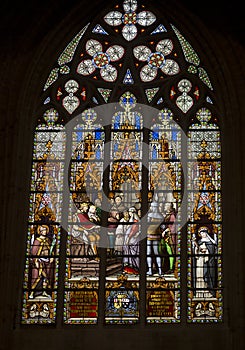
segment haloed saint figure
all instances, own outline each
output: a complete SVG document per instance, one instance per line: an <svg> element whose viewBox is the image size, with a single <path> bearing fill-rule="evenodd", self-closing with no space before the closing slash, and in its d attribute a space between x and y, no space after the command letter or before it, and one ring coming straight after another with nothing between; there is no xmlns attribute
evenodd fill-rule
<svg viewBox="0 0 245 350"><path fill-rule="evenodd" d="M209 231L207 227L201 227L198 231L198 241L194 235L192 242L192 248L194 256L193 259L193 282L195 290L195 297L204 299L205 298L215 298L216 293L215 290L217 282L217 271L216 252L217 248L216 235L213 239L209 234Z"/></svg>
<svg viewBox="0 0 245 350"><path fill-rule="evenodd" d="M31 265L31 292L29 296L30 299L33 299L34 297L51 298L50 291L51 293L54 277L54 261L53 254L54 256L55 238L53 241L48 237L49 229L48 225L39 225L37 231L37 236L34 240L31 249L32 258Z"/></svg>

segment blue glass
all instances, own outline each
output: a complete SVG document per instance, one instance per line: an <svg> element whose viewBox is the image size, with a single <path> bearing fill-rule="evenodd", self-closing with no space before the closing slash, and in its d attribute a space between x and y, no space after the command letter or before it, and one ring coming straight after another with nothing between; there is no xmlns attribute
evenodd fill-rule
<svg viewBox="0 0 245 350"><path fill-rule="evenodd" d="M172 139L173 141L177 141L177 132L178 131L174 130L172 132Z"/></svg>
<svg viewBox="0 0 245 350"><path fill-rule="evenodd" d="M141 116L137 115L136 114L135 121L136 129L140 129L141 127Z"/></svg>
<svg viewBox="0 0 245 350"><path fill-rule="evenodd" d="M163 98L161 97L157 102L157 104L161 104L163 102Z"/></svg>
<svg viewBox="0 0 245 350"><path fill-rule="evenodd" d="M76 133L77 137L77 141L80 142L82 141L82 135L83 135L82 131L79 131Z"/></svg>
<svg viewBox="0 0 245 350"><path fill-rule="evenodd" d="M137 139L136 141L135 149L138 153L139 149L139 145Z"/></svg>
<svg viewBox="0 0 245 350"><path fill-rule="evenodd" d="M98 24L93 28L92 32L96 34L108 35L108 34L100 24Z"/></svg>
<svg viewBox="0 0 245 350"><path fill-rule="evenodd" d="M151 34L156 34L160 33L167 32L167 30L163 24L159 24L159 26L150 34L153 35Z"/></svg>
<svg viewBox="0 0 245 350"><path fill-rule="evenodd" d="M120 115L116 115L114 123L114 129L119 129L120 127Z"/></svg>
<svg viewBox="0 0 245 350"><path fill-rule="evenodd" d="M100 130L98 129L96 129L95 134L95 140L101 140L101 134L102 134Z"/></svg>
<svg viewBox="0 0 245 350"><path fill-rule="evenodd" d="M152 139L155 140L159 140L159 133L158 128L155 128L152 132Z"/></svg>
<svg viewBox="0 0 245 350"><path fill-rule="evenodd" d="M114 152L118 151L118 144L116 142L114 145Z"/></svg>
<svg viewBox="0 0 245 350"><path fill-rule="evenodd" d="M99 146L97 146L95 153L96 160L97 159L101 159L101 151Z"/></svg>
<svg viewBox="0 0 245 350"><path fill-rule="evenodd" d="M124 78L123 83L126 84L134 84L134 79L133 81L132 75L130 69L127 69L127 71Z"/></svg>
<svg viewBox="0 0 245 350"><path fill-rule="evenodd" d="M157 150L156 145L153 145L152 155L152 159L157 159Z"/></svg>

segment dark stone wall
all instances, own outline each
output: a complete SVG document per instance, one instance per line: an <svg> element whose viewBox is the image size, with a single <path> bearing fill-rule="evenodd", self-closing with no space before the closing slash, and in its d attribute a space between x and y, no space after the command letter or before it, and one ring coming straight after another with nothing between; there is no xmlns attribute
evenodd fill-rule
<svg viewBox="0 0 245 350"><path fill-rule="evenodd" d="M25 243L27 223L31 156L36 107L39 103L42 87L59 54L72 37L79 31L91 16L97 15L108 2L89 2L75 0L39 1L34 0L29 2L20 1L16 3L2 1L0 5L1 22L0 73L0 106L1 126L0 130L1 154L1 190L0 279L0 327L1 331L0 350L59 349L77 350L82 349L176 349L213 349L234 350L243 349L244 343L244 226L243 222L244 208L244 134L245 130L244 77L244 31L241 6L238 2L226 3L208 0L202 3L190 1L146 1L157 6L162 12L171 11L173 18L185 32L198 53L213 82L220 115L222 131L224 250L224 305L225 317L223 325L189 325L184 321L178 325L148 326L97 326L93 327L57 325L53 328L42 326L20 326L21 311L20 304L25 252Z"/></svg>

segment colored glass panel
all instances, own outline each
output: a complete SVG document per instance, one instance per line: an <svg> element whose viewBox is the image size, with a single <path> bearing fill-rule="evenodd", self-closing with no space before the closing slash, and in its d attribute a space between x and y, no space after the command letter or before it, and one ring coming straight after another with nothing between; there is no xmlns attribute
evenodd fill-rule
<svg viewBox="0 0 245 350"><path fill-rule="evenodd" d="M146 323L180 322L180 289L187 286L180 286L180 251L181 235L186 234L188 242L188 320L195 322L216 322L222 318L222 297L221 244L222 240L221 171L220 131L216 119L207 108L202 108L194 115L190 115L200 101L215 105L203 90L213 89L207 72L200 65L200 58L190 44L173 24L170 32L168 23L158 22L155 14L133 0L126 0L102 17L84 27L67 46L58 59L59 68L53 68L43 88L51 90L42 97L43 104L54 105L62 111L62 116L53 108L47 109L37 128L34 140L27 249L23 301L23 323L55 323L58 288L57 278L59 265L60 235L67 230L62 250L66 244L66 263L64 317L66 323L93 324L98 323L99 309L99 289L105 291L103 316L106 323L127 324L139 322L142 299L146 301ZM96 109L87 109L89 103L99 105L117 100L120 104L108 109L106 116L106 127L101 127L105 120L97 115ZM189 125L189 140L182 138L180 125ZM76 120L75 126L65 132L62 123ZM182 227L186 211L190 221L186 229ZM65 161L65 152L72 155L68 167ZM147 100L147 106L137 105L136 100ZM149 105L162 108L159 113L149 109ZM121 38L114 45L112 32ZM147 276L143 285L140 279L142 273ZM188 165L182 158L188 152ZM181 203L186 190L187 203ZM69 167L67 180L63 171ZM180 112L174 116L169 108ZM140 298L141 291L145 290L145 298ZM65 193L66 181L70 194ZM106 250L101 256L99 247ZM83 114L73 117L79 110ZM39 245L45 247L43 254ZM199 78L200 87L195 83ZM174 78L181 73L180 79ZM60 229L59 222L65 227ZM86 39L82 38L86 30Z"/></svg>
<svg viewBox="0 0 245 350"><path fill-rule="evenodd" d="M23 323L54 323L56 315L57 285L59 262L60 232L60 226L56 223L61 221L61 212L62 192L65 150L65 141L66 137L63 126L57 123L59 116L56 110L52 108L46 111L43 116L43 124L38 125L35 132L33 156L31 186L29 216L29 225L27 245L25 275L22 320Z"/></svg>
<svg viewBox="0 0 245 350"><path fill-rule="evenodd" d="M149 154L149 190L148 194L149 208L147 216L147 243L146 252L147 268L146 311L148 323L177 322L180 317L180 283L179 279L180 273L180 228L179 224L181 200L182 177L181 152L181 137L180 128L173 120L173 115L170 110L164 109L158 115L158 119L159 123L153 125L150 133Z"/></svg>
<svg viewBox="0 0 245 350"><path fill-rule="evenodd" d="M70 170L70 190L71 196L70 200L67 248L66 281L65 318L66 323L86 323L90 324L97 323L98 311L98 298L100 259L98 251L101 235L101 195L103 176L103 165L102 160L104 156L104 132L102 127L97 121L98 117L96 112L92 109L84 111L81 116L79 124L75 126L72 136L72 154Z"/></svg>
<svg viewBox="0 0 245 350"><path fill-rule="evenodd" d="M221 194L221 168L220 159L221 155L220 144L220 134L218 126L212 122L212 114L208 109L202 108L197 112L197 116L198 123L191 125L189 133L189 168L188 174L189 178L188 209L190 220L188 227L188 285L189 289L188 296L188 319L192 322L217 322L222 320L222 276L221 272L222 266L222 246L222 227L221 223L222 217Z"/></svg>
<svg viewBox="0 0 245 350"><path fill-rule="evenodd" d="M111 160L109 178L110 190L110 207L107 222L107 230L108 244L106 266L106 303L105 318L107 323L131 323L138 322L139 318L139 299L140 245L141 227L140 223L141 211L141 193L142 185L141 181L142 165L141 161L142 157L142 134L143 120L141 115L137 110L133 111L136 105L136 99L134 95L128 92L120 98L120 106L125 110L122 112L116 112L112 119L112 127Z"/></svg>

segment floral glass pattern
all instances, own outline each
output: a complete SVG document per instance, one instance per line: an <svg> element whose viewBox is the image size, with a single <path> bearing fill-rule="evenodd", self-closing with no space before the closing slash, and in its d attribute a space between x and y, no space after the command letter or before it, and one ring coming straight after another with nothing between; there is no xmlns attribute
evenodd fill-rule
<svg viewBox="0 0 245 350"><path fill-rule="evenodd" d="M104 20L108 25L113 26L119 26L123 24L122 32L122 36L123 36L125 40L130 41L134 40L136 38L138 31L136 25L137 23L141 26L149 26L156 21L156 16L152 12L148 11L142 11L137 14L136 11L138 6L137 1L133 0L125 0L123 3L123 8L125 12L124 14L118 11L112 11L107 14L104 18Z"/></svg>
<svg viewBox="0 0 245 350"><path fill-rule="evenodd" d="M117 69L110 64L110 62L114 62L119 60L123 57L124 53L123 47L118 45L114 45L110 47L104 53L102 50L102 44L95 40L91 39L86 42L86 51L88 55L92 56L92 59L87 59L80 62L77 68L78 73L84 76L91 75L96 69L100 69L100 74L102 78L106 81L113 82L117 79Z"/></svg>
<svg viewBox="0 0 245 350"><path fill-rule="evenodd" d="M152 53L150 49L146 46L142 45L143 46L138 46L133 49L134 57L140 61L147 61L147 65L143 66L140 72L140 77L143 82L148 82L154 80L156 77L159 68L165 75L176 75L180 70L179 66L177 62L171 59L165 59L165 57L171 53L173 49L173 42L169 39L165 39L158 42L156 46L156 51Z"/></svg>

